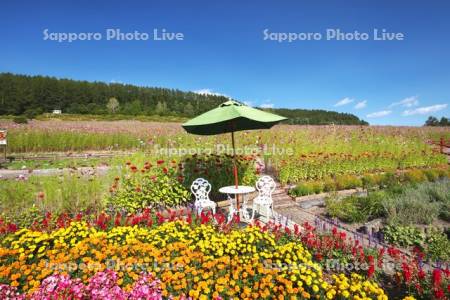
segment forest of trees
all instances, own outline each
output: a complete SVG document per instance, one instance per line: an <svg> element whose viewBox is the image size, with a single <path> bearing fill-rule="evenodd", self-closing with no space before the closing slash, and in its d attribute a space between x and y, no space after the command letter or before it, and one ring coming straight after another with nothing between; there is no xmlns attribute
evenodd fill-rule
<svg viewBox="0 0 450 300"><path fill-rule="evenodd" d="M148 87L141 87L128 84L111 83L80 81L42 76L30 76L7 73L0 73L0 115L24 115L30 117L60 109L63 113L80 114L100 114L148 115L192 117L215 107L229 98L223 96L198 94L193 92L185 92L173 89ZM288 123L293 124L331 124L366 125L366 122L351 114L340 113L322 110L282 109L266 109L289 118Z"/></svg>

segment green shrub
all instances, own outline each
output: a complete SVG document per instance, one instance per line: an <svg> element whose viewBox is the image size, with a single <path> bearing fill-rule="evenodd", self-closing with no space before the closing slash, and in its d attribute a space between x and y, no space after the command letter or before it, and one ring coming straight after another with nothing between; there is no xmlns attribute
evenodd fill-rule
<svg viewBox="0 0 450 300"><path fill-rule="evenodd" d="M38 115L42 114L42 109L40 108L35 108L37 109L30 108L32 109L27 109L24 114L28 119L33 119L37 117Z"/></svg>
<svg viewBox="0 0 450 300"><path fill-rule="evenodd" d="M443 168L439 168L437 169L433 169L438 173L438 177L441 179L446 178L450 178L450 168L445 169Z"/></svg>
<svg viewBox="0 0 450 300"><path fill-rule="evenodd" d="M139 211L145 208L166 207L174 207L185 204L191 200L191 194L182 184L168 175L162 174L158 175L152 175L151 172L143 175L137 174L130 176L125 176L122 181L112 193L110 197L108 197L107 202L113 210L120 209L124 209L129 212L134 212Z"/></svg>
<svg viewBox="0 0 450 300"><path fill-rule="evenodd" d="M379 179L378 185L379 185L386 188L387 186L387 188L398 185L399 183L399 179L396 175L395 173L389 172L385 172L387 173L380 174Z"/></svg>
<svg viewBox="0 0 450 300"><path fill-rule="evenodd" d="M376 178L381 176L376 176L379 174L366 174L361 178L362 182L362 186L366 189L371 189L378 186L379 184L378 178Z"/></svg>
<svg viewBox="0 0 450 300"><path fill-rule="evenodd" d="M323 192L324 190L324 184L322 182L318 181L313 181L315 182L311 182L311 186L315 194L318 194Z"/></svg>
<svg viewBox="0 0 450 300"><path fill-rule="evenodd" d="M425 239L425 235L418 229L414 227L410 226L394 226L388 225L383 228L384 238L386 242L399 246L403 247L416 246L421 246Z"/></svg>
<svg viewBox="0 0 450 300"><path fill-rule="evenodd" d="M26 124L28 123L28 119L24 116L17 116L13 118L13 122L17 124Z"/></svg>
<svg viewBox="0 0 450 300"><path fill-rule="evenodd" d="M336 185L339 190L350 189L363 186L362 185L362 181L358 176L352 175L341 175L343 176L338 176L336 179Z"/></svg>
<svg viewBox="0 0 450 300"><path fill-rule="evenodd" d="M323 180L323 190L324 192L328 192L335 191L336 189L336 185L335 181L331 178L328 177Z"/></svg>
<svg viewBox="0 0 450 300"><path fill-rule="evenodd" d="M385 211L383 205L383 201L386 197L386 193L382 191L376 191L378 192L373 192L369 193L366 197L362 196L358 197L359 199L359 206L361 210L362 210L369 220L385 216Z"/></svg>
<svg viewBox="0 0 450 300"><path fill-rule="evenodd" d="M300 183L294 188L289 191L290 196L299 197L307 195L314 194L314 188L312 184L310 183Z"/></svg>
<svg viewBox="0 0 450 300"><path fill-rule="evenodd" d="M448 203L444 203L446 204L443 204L442 208L439 214L439 218L447 222L450 222L450 204Z"/></svg>
<svg viewBox="0 0 450 300"><path fill-rule="evenodd" d="M403 173L402 180L403 181L415 184L420 183L427 180L427 178L425 174L422 170L416 169L412 170L409 170Z"/></svg>
<svg viewBox="0 0 450 300"><path fill-rule="evenodd" d="M425 252L429 258L435 261L450 261L450 242L446 234L436 230L434 230L427 235L425 242Z"/></svg>
<svg viewBox="0 0 450 300"><path fill-rule="evenodd" d="M373 192L365 196L359 196L353 195L342 199L342 200L330 198L326 200L326 208L327 212L330 216L335 217L345 222L351 223L360 222L365 222L380 217L384 216L384 209L382 202L385 196L385 192Z"/></svg>
<svg viewBox="0 0 450 300"><path fill-rule="evenodd" d="M420 224L429 224L438 217L442 204L432 201L428 188L410 186L405 188L402 193L392 193L381 202L386 212L388 223L401 225Z"/></svg>
<svg viewBox="0 0 450 300"><path fill-rule="evenodd" d="M450 180L442 180L432 183L424 184L418 187L429 195L429 201L439 203L441 206L439 214L439 218L445 221L450 222Z"/></svg>
<svg viewBox="0 0 450 300"><path fill-rule="evenodd" d="M383 228L384 237L386 242L399 246L404 247L418 246L418 247L422 248L428 259L435 261L449 261L450 257L450 242L446 234L433 228L428 234L425 234L415 227L409 226L392 226L388 225Z"/></svg>
<svg viewBox="0 0 450 300"><path fill-rule="evenodd" d="M343 199L332 198L328 198L325 200L327 213L331 216L339 219L344 222L350 223L363 222L367 221L368 217L364 212L364 211L360 209L359 200L357 196L350 196Z"/></svg>
<svg viewBox="0 0 450 300"><path fill-rule="evenodd" d="M439 171L435 169L428 169L423 171L428 181L433 182L439 179L440 175L439 176Z"/></svg>

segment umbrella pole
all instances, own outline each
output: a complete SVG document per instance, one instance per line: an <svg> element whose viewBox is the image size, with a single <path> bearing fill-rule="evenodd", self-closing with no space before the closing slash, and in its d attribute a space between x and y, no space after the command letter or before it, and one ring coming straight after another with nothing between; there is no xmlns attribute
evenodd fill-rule
<svg viewBox="0 0 450 300"><path fill-rule="evenodd" d="M238 185L238 175L236 161L236 153L235 146L234 131L231 132L232 138L233 156L233 169L235 182L235 186L237 189ZM240 195L236 194L237 209L239 210L239 196Z"/></svg>
<svg viewBox="0 0 450 300"><path fill-rule="evenodd" d="M233 156L233 161L234 173L235 183L236 189L238 186L238 177L236 161L235 141L234 136L234 132L232 132L232 138Z"/></svg>

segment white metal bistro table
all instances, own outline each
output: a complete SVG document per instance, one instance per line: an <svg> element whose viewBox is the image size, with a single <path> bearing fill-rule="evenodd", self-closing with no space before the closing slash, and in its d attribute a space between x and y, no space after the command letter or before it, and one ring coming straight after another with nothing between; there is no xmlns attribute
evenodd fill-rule
<svg viewBox="0 0 450 300"><path fill-rule="evenodd" d="M247 200L245 195L255 192L255 188L251 186L236 186L238 187L234 186L228 186L220 188L219 191L220 193L227 194L228 199L230 202L229 213L228 218L228 222L230 222L235 214L239 213L241 220L248 222L252 219L247 209ZM240 195L242 195L243 201L241 206L239 206L238 197Z"/></svg>

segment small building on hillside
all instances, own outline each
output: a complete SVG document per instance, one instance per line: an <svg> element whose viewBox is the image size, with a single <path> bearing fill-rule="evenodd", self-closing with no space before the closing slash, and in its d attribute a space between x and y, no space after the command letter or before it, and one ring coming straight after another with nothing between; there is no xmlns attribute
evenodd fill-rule
<svg viewBox="0 0 450 300"><path fill-rule="evenodd" d="M60 114L63 112L59 109L54 109L52 113L55 114Z"/></svg>

